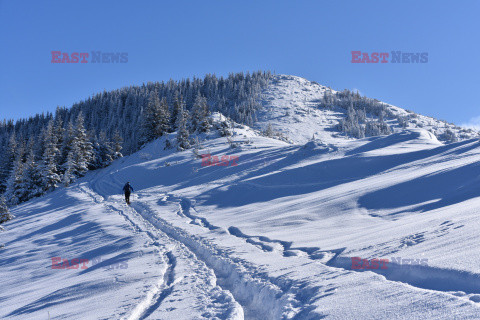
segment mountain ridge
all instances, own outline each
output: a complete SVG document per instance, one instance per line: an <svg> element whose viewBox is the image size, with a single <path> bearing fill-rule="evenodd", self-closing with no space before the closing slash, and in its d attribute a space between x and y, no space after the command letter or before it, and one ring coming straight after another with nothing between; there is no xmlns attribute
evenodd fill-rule
<svg viewBox="0 0 480 320"><path fill-rule="evenodd" d="M338 128L340 121L348 117L348 109L336 106L334 101L331 108L325 108L323 102L326 92L332 96L340 95L344 92L354 95L356 94L349 91L337 91L317 83L297 76L287 75L273 75L267 87L262 92L262 101L263 109L259 111L258 119L260 123L256 126L264 131L270 123L274 130L279 132L295 143L303 143L315 137L330 143L338 143L342 144L344 139L352 139L353 135L345 134ZM475 130L460 127L445 121L426 116L420 115L393 105L373 99L366 98L385 106L387 113L384 120L394 133L406 128L416 128L423 129L433 134L442 142L452 142L480 137L480 133ZM378 121L379 116L367 113L365 118Z"/></svg>

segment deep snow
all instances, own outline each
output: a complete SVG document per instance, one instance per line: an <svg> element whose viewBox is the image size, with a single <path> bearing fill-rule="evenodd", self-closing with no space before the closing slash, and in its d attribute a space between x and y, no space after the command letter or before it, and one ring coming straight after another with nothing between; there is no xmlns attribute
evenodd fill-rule
<svg viewBox="0 0 480 320"><path fill-rule="evenodd" d="M62 188L46 196L15 207L12 212L17 218L5 224L6 231L0 234L0 275L1 281L0 318L12 319L296 319L478 319L480 315L480 257L478 253L480 217L480 142L475 139L444 145L425 129L410 129L387 136L356 140L331 134L306 116L306 123L286 123L283 127L289 138L301 137L293 144L260 136L248 127L236 128L233 139L238 146L232 149L226 139L212 134L202 142L201 154L238 156L237 166L205 166L191 151L177 152L164 149L164 138L153 142L137 153L116 161L108 168L90 173L69 188ZM52 257L89 259L88 269L52 269ZM387 269L352 269L352 257L389 260ZM129 180L136 190L131 207L122 202L121 187ZM424 260L424 265L405 266L403 259ZM318 139L310 142L314 130Z"/></svg>

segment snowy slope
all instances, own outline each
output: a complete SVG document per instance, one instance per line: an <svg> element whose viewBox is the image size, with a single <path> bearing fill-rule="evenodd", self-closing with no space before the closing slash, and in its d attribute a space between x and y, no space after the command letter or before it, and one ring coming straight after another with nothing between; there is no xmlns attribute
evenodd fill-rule
<svg viewBox="0 0 480 320"><path fill-rule="evenodd" d="M346 141L336 147L312 141L298 146L256 135L253 130L235 129L233 139L239 146L232 149L226 139L211 134L202 144L201 154L238 156L237 165L205 166L190 150L179 153L164 149L164 138L151 143L139 152L115 162L112 166L89 174L72 187L58 190L45 197L16 207L13 212L18 218L8 223L0 241L6 245L0 252L2 286L0 317L11 319L161 319L382 319L478 319L480 312L480 258L478 251L480 192L480 144L476 139L443 146L426 130L416 129L388 136ZM101 259L101 264L88 263L88 269L52 270L51 257ZM387 270L352 270L351 257L390 259ZM119 192L128 179L136 190L132 206L125 205ZM404 267L391 259L427 259L428 265ZM115 268L122 262L129 264L127 269Z"/></svg>
<svg viewBox="0 0 480 320"><path fill-rule="evenodd" d="M281 133L294 143L305 143L314 137L328 143L342 146L346 141L351 139L339 133L335 127L346 114L346 110L341 108L326 109L319 106L326 90L334 94L338 91L300 77L288 75L274 75L267 88L263 91L262 98L263 109L259 113L256 127L264 131L269 123L275 130ZM455 133L460 140L471 139L479 136L479 132L469 129L461 128L449 123L429 117L416 114L396 106L385 103L386 107L393 115L407 118L407 128L421 128L440 136L448 129ZM395 132L400 132L401 129L396 118L389 117L385 120Z"/></svg>
<svg viewBox="0 0 480 320"><path fill-rule="evenodd" d="M242 310L229 293L223 290L215 284L215 276L206 266L181 245L157 231L153 230L133 216L104 202L101 196L95 194L82 184L67 189L59 190L42 199L33 201L14 210L20 215L7 226L9 230L3 234L1 240L6 246L1 253L1 273L2 283L0 319L141 319L160 314L163 319L194 318L207 314L227 319L236 319L242 316ZM52 269L52 260L55 256L66 260L70 269ZM182 295L181 309L176 302L162 301L168 295ZM72 260L77 258L89 260L75 267Z"/></svg>
<svg viewBox="0 0 480 320"><path fill-rule="evenodd" d="M478 252L480 220L480 143L476 138L448 144L439 141L435 134L448 127L460 134L462 130L431 118L416 116L405 131L396 126L394 118L387 120L396 129L392 135L355 139L347 137L333 129L346 112L342 109L321 109L316 106L327 88L299 77L279 75L275 77L263 94L264 108L254 129L241 125L234 125L231 138L221 137L217 130L200 136L196 149L180 152L164 148L166 139L174 142L175 134L152 142L135 154L115 161L110 167L89 173L75 184L13 208L15 219L4 224L6 231L0 234L0 318L13 319L382 319L480 319L480 256ZM354 269L352 263L357 260L388 259L387 269ZM122 198L121 187L129 180L135 189L132 205L127 207ZM260 135L269 124L294 144ZM227 165L202 165L201 154L208 154ZM51 261L56 258L68 261L69 269L54 269ZM216 123L225 120L218 112L212 116ZM390 105L394 113L407 114L405 110ZM89 260L77 265L75 259Z"/></svg>

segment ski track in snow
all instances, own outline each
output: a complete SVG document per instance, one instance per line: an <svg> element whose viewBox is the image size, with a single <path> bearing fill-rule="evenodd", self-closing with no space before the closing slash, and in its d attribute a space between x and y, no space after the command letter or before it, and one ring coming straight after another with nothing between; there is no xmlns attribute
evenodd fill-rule
<svg viewBox="0 0 480 320"><path fill-rule="evenodd" d="M281 251L283 256L287 257L305 255L314 260L318 260L321 262L327 262L335 258L343 252L345 248L324 251L317 247L292 247L293 242L271 239L265 236L249 236L245 234L238 228L234 226L230 226L228 229L229 234L245 240L246 242L256 246L266 252ZM171 197L180 201L180 205L179 214L191 219L191 223L205 227L211 230L216 230L221 228L210 223L206 218L191 214L192 210L196 211L191 202L191 201L185 198L177 198Z"/></svg>
<svg viewBox="0 0 480 320"><path fill-rule="evenodd" d="M264 236L250 236L243 233L239 228L232 226L228 228L229 234L242 239L266 252L278 251L286 257L290 257L302 255L325 264L331 267L357 272L365 272L370 271L380 275L389 281L399 282L407 284L413 287L451 294L457 297L461 297L474 302L479 302L478 295L480 292L480 275L463 271L444 269L420 265L402 266L391 261L390 260L388 269L382 269L356 270L351 268L351 257L344 257L340 255L347 249L345 248L324 251L317 247L292 247L292 242L271 239ZM221 228L210 223L206 218L195 215L191 213L192 210L196 212L190 200L184 198L180 198L170 195L166 195L167 199L173 199L180 202L179 215L191 219L190 223L205 227L211 230L216 230ZM424 233L418 233L407 239L402 239L403 244L410 238L409 245L415 244L422 241ZM441 232L445 232L448 228L453 226L452 222L446 221L441 224Z"/></svg>
<svg viewBox="0 0 480 320"><path fill-rule="evenodd" d="M145 297L133 310L127 320L139 320L148 319L160 306L165 299L172 293L175 283L175 268L177 264L177 258L172 251L177 250L189 250L181 244L176 246L171 250L164 250L162 255L163 265L163 278L149 289ZM129 211L141 217L133 208L116 202L112 203L86 186L81 186L79 190L91 197L95 203L104 205L108 208L124 217L127 222L131 225L136 232L144 232L152 241L152 245L160 247L160 241L165 240L155 236L152 231L146 230L132 219L127 212ZM223 304L228 304L226 312L222 310L218 310L217 314L223 315L222 319L228 319L235 320L244 318L244 312L242 306L232 298L230 292L222 288L216 283L224 297L218 297L219 293L215 290L210 293L217 295L211 299L218 304L223 300ZM141 219L144 224L158 231L149 223L148 219ZM118 205L123 205L127 210L117 208ZM176 239L168 238L172 242L178 242ZM193 253L189 252L192 257L197 258ZM207 319L210 312L205 312ZM168 234L163 235L168 236Z"/></svg>
<svg viewBox="0 0 480 320"><path fill-rule="evenodd" d="M128 318L128 320L139 320L146 319L160 304L166 296L171 293L173 281L172 280L174 264L171 262L175 260L171 256L171 251L164 253L164 261L166 266L163 271L164 277L156 284L148 292L144 300L137 305ZM95 193L90 189L82 185L79 190L90 196L95 203L105 205L105 206L123 216L126 221L133 227L136 232L142 232L141 228L126 214L121 210L117 209L115 206L106 203L103 197ZM152 241L155 241L155 236L148 230L145 232Z"/></svg>
<svg viewBox="0 0 480 320"><path fill-rule="evenodd" d="M149 208L149 206L141 201L131 202L130 212L140 215L148 222L174 240L184 245L200 260L213 270L221 288L231 293L241 307L242 311L232 313L240 319L294 319L297 314L303 319L307 318L308 313L315 309L306 302L313 296L314 292L300 292L292 283L268 277L257 271L254 266L235 258L230 258L228 253L217 248L213 244L208 243L197 237L189 234L183 230L170 224ZM191 203L188 199L165 195L166 198L179 203L179 215L187 217L195 224L222 233L227 233L218 227L212 225L204 218L200 219L190 213ZM124 212L119 212L126 220L131 221ZM317 317L321 316L312 312L311 316ZM145 314L148 308L143 307ZM88 192L94 192L92 187ZM296 296L301 297L297 301Z"/></svg>
<svg viewBox="0 0 480 320"><path fill-rule="evenodd" d="M258 247L267 252L277 250L268 243L280 244L282 247L282 252L285 257L296 256L302 253L312 260L317 260L331 267L340 268L351 271L361 272L370 271L384 276L387 280L405 283L417 288L445 292L464 292L468 294L480 294L480 276L477 274L454 270L444 269L418 265L403 266L390 261L388 265L388 269L382 269L356 270L351 268L352 261L350 257L344 257L340 256L346 248L324 251L316 247L291 247L292 243L279 240L272 240L264 236L249 236L244 234L236 227L229 227L230 234L243 238L249 243ZM414 239L419 238L416 235Z"/></svg>
<svg viewBox="0 0 480 320"><path fill-rule="evenodd" d="M176 259L173 255L171 251L168 251L165 255L168 265L167 269L164 274L164 277L162 287L155 295L152 300L156 303L149 303L150 306L146 309L140 317L137 318L140 320L147 319L160 305L165 298L170 295L173 289L174 279L174 270L176 263Z"/></svg>
<svg viewBox="0 0 480 320"><path fill-rule="evenodd" d="M285 315L292 319L291 304L296 302L291 299L288 290L289 288L282 290L280 286L269 279L255 277L255 272L250 266L246 266L241 261L230 259L225 252L221 252L211 244L208 244L203 241L170 224L150 210L148 206L142 203L137 202L133 205L142 216L171 237L187 246L200 259L213 269L219 281L225 289L229 290L235 298L242 306L245 312L246 318L257 319L286 319Z"/></svg>

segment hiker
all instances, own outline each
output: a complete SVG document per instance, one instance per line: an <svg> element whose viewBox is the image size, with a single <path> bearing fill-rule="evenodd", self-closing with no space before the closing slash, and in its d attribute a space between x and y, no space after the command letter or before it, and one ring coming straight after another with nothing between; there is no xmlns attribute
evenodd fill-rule
<svg viewBox="0 0 480 320"><path fill-rule="evenodd" d="M132 186L131 187L130 182L128 182L124 185L123 190L125 195L125 199L127 204L130 204L130 195L134 190Z"/></svg>

